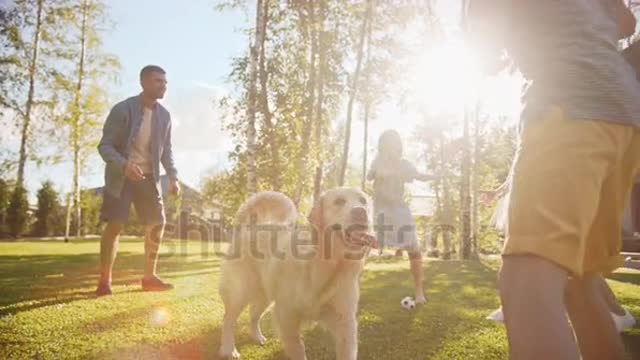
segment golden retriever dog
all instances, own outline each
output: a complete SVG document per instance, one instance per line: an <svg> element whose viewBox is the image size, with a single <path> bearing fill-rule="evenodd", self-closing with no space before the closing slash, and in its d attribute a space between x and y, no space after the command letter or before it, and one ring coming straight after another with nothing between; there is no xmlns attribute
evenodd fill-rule
<svg viewBox="0 0 640 360"><path fill-rule="evenodd" d="M273 304L274 325L288 357L295 360L306 359L305 348L301 335L304 324L318 322L334 336L337 360L353 360L357 359L357 312L359 297L359 279L368 250L375 245L375 238L368 233L371 226L371 204L365 193L357 189L339 188L324 192L308 216L309 226L295 225L299 215L292 201L283 194L275 192L262 192L251 197L239 208L234 236L222 269L219 291L225 307L219 355L224 358L240 358L235 345L234 332L238 317L246 306L250 305L250 334L253 339L263 345L266 341L260 329L260 321L267 308Z"/></svg>

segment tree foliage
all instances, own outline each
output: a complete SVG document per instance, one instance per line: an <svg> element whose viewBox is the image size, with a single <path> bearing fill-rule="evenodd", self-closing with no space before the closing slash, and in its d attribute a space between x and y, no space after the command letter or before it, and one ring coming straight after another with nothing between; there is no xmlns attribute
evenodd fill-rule
<svg viewBox="0 0 640 360"><path fill-rule="evenodd" d="M55 189L52 181L46 180L42 185L37 194L37 208L34 215L35 221L32 232L34 236L44 237L57 235L61 235L64 228L64 210L60 203L58 193Z"/></svg>
<svg viewBox="0 0 640 360"><path fill-rule="evenodd" d="M28 197L27 199L28 194L26 189L21 184L16 184L12 192L7 212L7 222L10 235L17 238L25 234L28 228L29 218L28 209L29 211Z"/></svg>
<svg viewBox="0 0 640 360"><path fill-rule="evenodd" d="M264 70L257 73L258 95L255 123L256 131L256 181L258 190L279 190L289 195L304 208L311 206L314 178L319 169L322 174L322 189L337 185L341 173L340 150L345 145L343 110L348 93L354 93L354 102L361 102L365 99L375 107L384 95L384 89L390 80L392 59L403 45L398 39L387 35L416 19L422 8L402 1L369 1L371 11L367 11L367 0L353 2L300 0L284 2L270 1L255 4L267 4L264 41L257 67ZM227 113L225 127L237 145L230 154L232 165L228 172L212 177L205 182L205 192L215 187L218 197L228 202L230 209L236 209L246 196L246 180L250 162L246 133L249 122L246 116L251 86L250 58L248 54L233 60L229 79L234 88L234 93L219 103ZM367 63L361 65L362 76L354 76L354 64L360 49L367 46L375 48ZM348 163L346 182L351 185L359 182L361 172ZM370 44L366 45L361 42L363 25L372 32ZM243 2L234 1L221 4L221 8L248 6ZM367 24L365 19L374 13L380 19ZM359 95L351 90L356 87L367 89ZM259 29L249 30L250 35Z"/></svg>

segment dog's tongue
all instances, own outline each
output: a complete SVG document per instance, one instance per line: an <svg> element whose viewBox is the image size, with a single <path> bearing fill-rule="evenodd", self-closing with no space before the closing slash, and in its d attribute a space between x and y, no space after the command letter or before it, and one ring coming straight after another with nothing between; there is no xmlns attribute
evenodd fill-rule
<svg viewBox="0 0 640 360"><path fill-rule="evenodd" d="M353 239L358 241L361 245L366 246L377 249L378 248L378 244L377 240L375 236L365 232L358 232L351 235Z"/></svg>

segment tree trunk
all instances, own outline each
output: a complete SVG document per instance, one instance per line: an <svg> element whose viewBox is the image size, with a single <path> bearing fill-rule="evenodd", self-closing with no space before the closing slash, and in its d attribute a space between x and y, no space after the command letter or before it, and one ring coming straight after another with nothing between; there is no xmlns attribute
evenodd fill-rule
<svg viewBox="0 0 640 360"><path fill-rule="evenodd" d="M247 188L249 195L257 192L256 146L256 128L255 124L257 103L256 99L257 91L257 68L261 49L258 48L263 42L264 33L263 32L263 24L264 18L263 13L264 9L263 4L263 0L257 0L256 9L256 27L254 43L250 46L249 63L249 76L248 93L247 116Z"/></svg>
<svg viewBox="0 0 640 360"><path fill-rule="evenodd" d="M434 191L436 204L435 208L435 214L433 223L433 227L430 233L427 255L431 257L437 257L439 254L438 248L438 244L437 240L442 230L442 224L443 212L441 191L442 185L442 180L439 180L434 183Z"/></svg>
<svg viewBox="0 0 640 360"><path fill-rule="evenodd" d="M366 189L367 164L368 162L368 128L369 122L370 104L366 102L364 110L364 131L363 135L364 149L363 156L362 173L361 188L364 192Z"/></svg>
<svg viewBox="0 0 640 360"><path fill-rule="evenodd" d="M444 195L444 221L442 230L443 236L443 246L444 250L443 255L443 259L450 259L452 254L453 247L452 240L455 219L453 215L454 211L453 201L451 191L451 185L448 181L444 181L443 193Z"/></svg>
<svg viewBox="0 0 640 360"><path fill-rule="evenodd" d="M272 114L269 107L268 94L268 84L269 74L266 68L266 64L265 45L266 41L267 27L269 20L269 8L270 4L268 0L264 0L261 25L261 41L259 45L260 53L258 68L259 66L260 98L260 109L266 126L267 138L269 145L271 155L272 167L271 181L272 189L276 191L280 191L282 184L281 173L282 175L281 166L280 151L275 126L272 121Z"/></svg>
<svg viewBox="0 0 640 360"><path fill-rule="evenodd" d="M316 153L316 164L314 185L313 194L314 205L321 194L322 187L323 165L323 151L322 135L324 127L323 109L324 93L324 80L327 66L326 61L325 25L326 15L326 0L321 0L319 3L319 16L318 23L319 27L318 34L318 77L316 80L317 94L314 126L315 124L314 142Z"/></svg>
<svg viewBox="0 0 640 360"><path fill-rule="evenodd" d="M340 163L338 183L339 186L343 186L344 184L348 160L350 141L353 109L357 93L358 83L364 51L364 46L367 30L367 25L370 19L372 8L371 0L367 0L365 13L362 24L360 37L357 52L356 65L351 84L351 89L348 102L347 115L345 130L345 135L342 155Z"/></svg>
<svg viewBox="0 0 640 360"><path fill-rule="evenodd" d="M365 98L364 111L363 157L362 180L361 188L364 192L366 188L366 180L368 157L368 133L370 112L372 107L371 100L371 94L367 94ZM373 9L372 7L369 21L367 23L367 34L366 45L367 47L366 62L368 68L371 64L372 35ZM364 82L367 87L369 84L371 70L369 67L365 74L366 77Z"/></svg>
<svg viewBox="0 0 640 360"><path fill-rule="evenodd" d="M444 179L440 179L434 182L434 191L436 203L435 210L434 228L431 234L429 246L428 256L435 257L439 257L438 242L438 237L442 234L444 240L444 232L443 232L445 220L444 201L445 201L443 192L445 188ZM444 142L440 136L438 144L440 156L438 163L438 173L443 174L445 173L445 165Z"/></svg>
<svg viewBox="0 0 640 360"><path fill-rule="evenodd" d="M443 208L444 214L444 221L442 225L443 249L444 247L442 258L447 260L451 258L452 248L453 248L452 239L455 219L453 215L454 211L453 206L453 201L451 193L451 185L449 181L443 180L443 188L444 204Z"/></svg>
<svg viewBox="0 0 640 360"><path fill-rule="evenodd" d="M23 186L24 182L24 173L27 157L27 146L29 135L29 130L31 123L31 116L34 100L36 76L37 64L39 51L41 27L42 27L42 17L44 5L42 0L37 0L37 12L36 21L33 38L33 51L31 60L29 66L28 74L29 78L29 87L25 107L25 111L22 128L17 181L17 186Z"/></svg>
<svg viewBox="0 0 640 360"><path fill-rule="evenodd" d="M82 16L80 44L80 57L78 61L78 68L76 90L74 97L73 132L72 136L73 140L74 165L73 188L73 206L75 210L76 237L82 237L81 209L80 205L81 201L80 184L79 182L81 169L79 137L80 139L80 121L81 115L80 102L85 70L84 67L86 48L87 20L89 3L85 0L82 4Z"/></svg>
<svg viewBox="0 0 640 360"><path fill-rule="evenodd" d="M71 213L73 193L70 193L67 197L66 212L65 233L64 241L67 242L69 241L70 229L71 221Z"/></svg>
<svg viewBox="0 0 640 360"><path fill-rule="evenodd" d="M317 38L318 37L314 3L313 1L308 1L309 23L308 28L310 28L309 35L310 44L311 44L309 59L307 90L306 119L303 128L302 140L300 153L298 157L298 170L300 174L294 199L294 203L298 206L301 199L307 178L307 172L305 166L310 148L309 144L313 125L316 84L315 86L316 78Z"/></svg>
<svg viewBox="0 0 640 360"><path fill-rule="evenodd" d="M461 215L462 221L461 244L461 255L463 259L469 259L471 248L471 198L470 194L471 158L470 150L469 118L470 114L469 109L465 107L464 119L463 142L463 152L462 177L460 193L461 199Z"/></svg>
<svg viewBox="0 0 640 360"><path fill-rule="evenodd" d="M479 233L479 197L480 175L480 158L479 153L481 146L480 142L481 140L479 128L480 124L479 117L479 102L476 106L473 116L474 123L473 156L473 163L472 188L473 194L472 198L473 202L472 213L472 253L474 256L478 254L478 245L477 245Z"/></svg>
<svg viewBox="0 0 640 360"><path fill-rule="evenodd" d="M316 169L315 177L314 182L313 203L315 204L319 198L321 193L321 188L322 178L323 172L322 174L322 169L319 165Z"/></svg>

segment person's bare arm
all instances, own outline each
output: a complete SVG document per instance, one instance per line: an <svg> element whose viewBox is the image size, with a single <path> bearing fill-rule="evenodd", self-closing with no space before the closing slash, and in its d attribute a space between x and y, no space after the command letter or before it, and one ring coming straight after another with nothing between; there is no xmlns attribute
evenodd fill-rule
<svg viewBox="0 0 640 360"><path fill-rule="evenodd" d="M636 25L636 19L632 11L626 5L623 0L612 0L616 9L617 23L618 25L619 39L623 39L629 37L635 33Z"/></svg>
<svg viewBox="0 0 640 360"><path fill-rule="evenodd" d="M501 197L502 196L508 191L509 187L509 183L510 179L508 177L495 191L496 195Z"/></svg>
<svg viewBox="0 0 640 360"><path fill-rule="evenodd" d="M417 175L416 173L415 179L421 181L436 181L441 179L443 177L438 175L434 175L423 173L418 173Z"/></svg>

